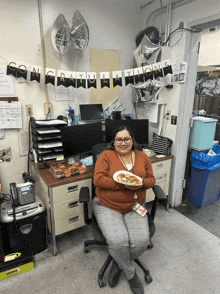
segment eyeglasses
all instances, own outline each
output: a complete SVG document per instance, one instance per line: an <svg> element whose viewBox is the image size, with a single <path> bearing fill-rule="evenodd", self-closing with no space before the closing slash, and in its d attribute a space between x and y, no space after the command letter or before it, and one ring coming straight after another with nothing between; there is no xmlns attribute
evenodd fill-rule
<svg viewBox="0 0 220 294"><path fill-rule="evenodd" d="M117 138L115 139L115 143L119 145L120 144L122 144L122 142L126 142L124 143L129 144L131 142L132 138L130 137L131 138L128 137L123 139L121 138Z"/></svg>

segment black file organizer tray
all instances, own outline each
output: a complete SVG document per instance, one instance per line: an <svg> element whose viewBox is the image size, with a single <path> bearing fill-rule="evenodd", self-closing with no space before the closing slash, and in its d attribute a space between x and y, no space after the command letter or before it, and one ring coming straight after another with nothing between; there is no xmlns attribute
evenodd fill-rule
<svg viewBox="0 0 220 294"><path fill-rule="evenodd" d="M45 160L50 160L54 159L63 155L63 150L60 132L61 127L63 127L67 126L67 125L66 121L59 119L54 119L49 121L55 124L48 124L49 120L36 120L33 116L31 119L31 131L32 135L33 147L34 148L37 155L37 158L38 162L42 161L42 157L44 161ZM60 146L56 146L57 143Z"/></svg>

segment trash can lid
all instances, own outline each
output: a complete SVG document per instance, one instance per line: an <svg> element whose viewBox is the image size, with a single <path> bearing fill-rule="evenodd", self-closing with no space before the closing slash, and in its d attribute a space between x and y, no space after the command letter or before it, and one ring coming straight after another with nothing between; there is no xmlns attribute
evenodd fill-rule
<svg viewBox="0 0 220 294"><path fill-rule="evenodd" d="M200 121L205 122L215 122L219 121L216 119L200 116L196 116L198 117L194 117L191 119Z"/></svg>

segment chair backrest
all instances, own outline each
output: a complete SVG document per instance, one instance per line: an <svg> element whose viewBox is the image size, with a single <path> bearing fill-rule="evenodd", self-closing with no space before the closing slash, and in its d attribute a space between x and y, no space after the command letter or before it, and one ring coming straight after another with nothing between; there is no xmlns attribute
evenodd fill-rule
<svg viewBox="0 0 220 294"><path fill-rule="evenodd" d="M92 149L93 163L93 168L95 165L96 161L98 157L102 151L106 150L106 149L109 144L110 143L102 143L94 145Z"/></svg>
<svg viewBox="0 0 220 294"><path fill-rule="evenodd" d="M107 149L107 148L110 143L102 143L94 145L92 149L93 162L93 166L94 168L97 159L101 152ZM136 149L140 151L142 151L143 150L141 146L142 145L137 144Z"/></svg>

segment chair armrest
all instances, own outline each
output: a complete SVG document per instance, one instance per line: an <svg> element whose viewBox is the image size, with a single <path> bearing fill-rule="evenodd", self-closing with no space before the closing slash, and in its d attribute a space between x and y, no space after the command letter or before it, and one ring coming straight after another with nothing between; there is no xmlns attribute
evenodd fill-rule
<svg viewBox="0 0 220 294"><path fill-rule="evenodd" d="M166 199L167 199L167 196L163 190L159 185L154 185L152 188L155 195L155 198L156 196L159 200Z"/></svg>
<svg viewBox="0 0 220 294"><path fill-rule="evenodd" d="M89 217L88 208L88 204L90 200L90 195L89 188L87 187L81 187L79 194L79 202L82 203L83 203L84 218L84 222L88 225L91 225L92 221L91 217L90 219Z"/></svg>
<svg viewBox="0 0 220 294"><path fill-rule="evenodd" d="M90 197L89 188L87 187L81 187L79 195L79 202L82 203L88 203L90 199Z"/></svg>

